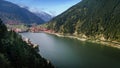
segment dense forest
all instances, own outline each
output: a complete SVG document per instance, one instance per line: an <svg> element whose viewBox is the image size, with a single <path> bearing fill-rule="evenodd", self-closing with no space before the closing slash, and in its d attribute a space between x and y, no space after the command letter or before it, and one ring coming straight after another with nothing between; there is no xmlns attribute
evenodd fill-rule
<svg viewBox="0 0 120 68"><path fill-rule="evenodd" d="M92 39L109 40L120 41L120 0L82 0L81 2L68 9L68 10L63 13L59 15L53 19L47 24L49 26L46 28L54 30L56 32L64 33L64 34L68 33L70 34L74 34L78 36L84 37L87 38L85 37Z"/></svg>
<svg viewBox="0 0 120 68"><path fill-rule="evenodd" d="M0 19L0 68L55 68L50 64L52 63L49 63L42 57L38 54L38 50L35 49L30 46L25 42L22 40L21 36L12 31L10 31L8 32L6 27Z"/></svg>

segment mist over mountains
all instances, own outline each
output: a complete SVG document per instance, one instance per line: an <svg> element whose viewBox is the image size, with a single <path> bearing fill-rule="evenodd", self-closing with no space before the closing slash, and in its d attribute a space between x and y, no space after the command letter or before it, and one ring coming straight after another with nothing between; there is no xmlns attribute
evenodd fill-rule
<svg viewBox="0 0 120 68"><path fill-rule="evenodd" d="M34 13L30 12L27 8L23 8L17 5L7 1L1 0L0 1L0 17L3 21L4 23L9 24L33 24L33 23L37 24L41 24L46 23L44 22L51 20L49 19L51 18L43 19L47 17L48 15L50 17L50 15L46 13L46 15L43 15L43 13L40 14L39 12L39 18L38 15L37 15ZM43 16L44 18L42 18Z"/></svg>

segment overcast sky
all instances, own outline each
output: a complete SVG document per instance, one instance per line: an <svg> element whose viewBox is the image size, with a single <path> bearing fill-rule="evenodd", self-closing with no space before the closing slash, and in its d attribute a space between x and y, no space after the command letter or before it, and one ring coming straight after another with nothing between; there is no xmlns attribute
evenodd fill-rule
<svg viewBox="0 0 120 68"><path fill-rule="evenodd" d="M29 8L30 10L35 12L44 11L53 15L57 15L63 12L72 6L78 3L79 2L81 1L79 0L8 0L6 1L10 1L23 7L24 6L30 7Z"/></svg>

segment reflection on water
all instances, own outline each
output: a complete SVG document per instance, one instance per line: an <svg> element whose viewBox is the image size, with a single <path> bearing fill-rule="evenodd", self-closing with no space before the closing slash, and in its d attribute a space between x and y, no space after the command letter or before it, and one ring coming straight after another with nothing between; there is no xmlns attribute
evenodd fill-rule
<svg viewBox="0 0 120 68"><path fill-rule="evenodd" d="M57 36L44 33L21 33L21 35L26 36L24 37L30 38L32 42L39 44L40 54L47 59L49 59L53 64L56 68L120 68L120 50L115 48L105 46L98 44L87 42L80 41L75 39L65 38L57 37Z"/></svg>

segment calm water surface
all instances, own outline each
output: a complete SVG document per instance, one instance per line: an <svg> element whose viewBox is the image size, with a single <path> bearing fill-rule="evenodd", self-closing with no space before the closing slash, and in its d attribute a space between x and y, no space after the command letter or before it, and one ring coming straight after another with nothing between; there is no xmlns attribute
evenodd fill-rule
<svg viewBox="0 0 120 68"><path fill-rule="evenodd" d="M37 44L39 44L39 46L40 52L39 52L42 56L51 61L53 65L57 68L120 68L120 49L116 49L116 48L109 47L102 45L94 43L80 41L75 39L66 38L58 37L57 36L44 33L21 33L21 35L25 37L30 38L31 41Z"/></svg>

